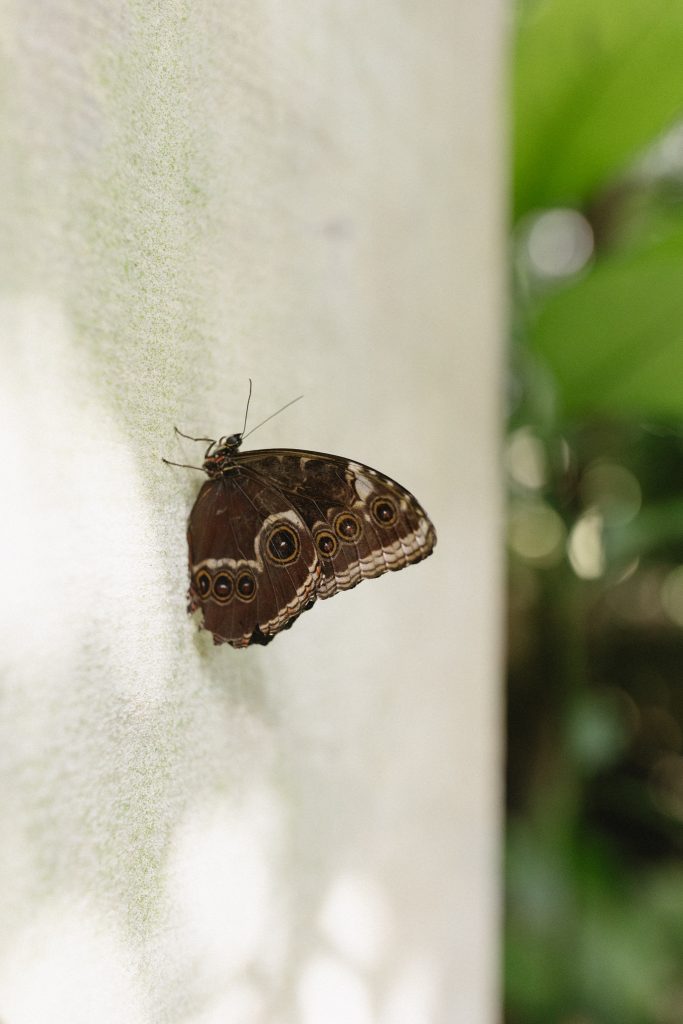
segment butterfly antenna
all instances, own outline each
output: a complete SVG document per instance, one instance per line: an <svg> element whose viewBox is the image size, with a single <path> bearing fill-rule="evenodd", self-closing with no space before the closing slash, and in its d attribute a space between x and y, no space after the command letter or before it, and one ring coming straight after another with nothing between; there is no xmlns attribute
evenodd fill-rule
<svg viewBox="0 0 683 1024"><path fill-rule="evenodd" d="M304 397L302 394L287 403L275 412L262 421L250 430L248 434L243 434L242 437L243 440L273 418Z"/></svg>
<svg viewBox="0 0 683 1024"><path fill-rule="evenodd" d="M243 431L241 432L241 436L244 437L244 433L246 429L249 408L252 392L252 380L253 379L249 378L249 391L244 420Z"/></svg>

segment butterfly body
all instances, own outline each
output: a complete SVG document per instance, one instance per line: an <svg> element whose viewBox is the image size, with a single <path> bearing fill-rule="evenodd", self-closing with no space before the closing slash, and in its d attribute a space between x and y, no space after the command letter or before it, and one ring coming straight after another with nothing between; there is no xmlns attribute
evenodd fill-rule
<svg viewBox="0 0 683 1024"><path fill-rule="evenodd" d="M208 476L191 511L188 527L190 581L189 611L202 610L202 625L213 634L214 642L241 648L254 643L265 644L316 602L388 571L395 571L430 555L436 541L435 528L410 492L386 476L362 464L324 453L287 449L273 449L239 452L242 436L237 433L210 444L202 467Z"/></svg>

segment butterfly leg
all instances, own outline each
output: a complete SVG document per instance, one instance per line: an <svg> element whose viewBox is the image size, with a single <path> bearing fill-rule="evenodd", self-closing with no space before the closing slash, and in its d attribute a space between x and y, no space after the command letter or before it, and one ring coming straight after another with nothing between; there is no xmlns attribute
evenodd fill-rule
<svg viewBox="0 0 683 1024"><path fill-rule="evenodd" d="M182 464L176 463L166 459L165 457L161 457L161 461L170 466L175 466L181 468L187 468L207 473L203 467L199 467L187 464Z"/></svg>
<svg viewBox="0 0 683 1024"><path fill-rule="evenodd" d="M186 434L181 431L174 425L174 430L176 434L186 439L196 442L202 441L209 442L214 445L215 440L204 437L193 437Z"/></svg>

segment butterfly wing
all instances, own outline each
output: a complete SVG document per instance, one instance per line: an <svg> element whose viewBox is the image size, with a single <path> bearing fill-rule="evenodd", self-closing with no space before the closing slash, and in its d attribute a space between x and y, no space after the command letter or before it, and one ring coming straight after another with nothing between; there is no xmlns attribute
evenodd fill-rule
<svg viewBox="0 0 683 1024"><path fill-rule="evenodd" d="M321 565L321 576L317 586L317 597L326 598L357 585L361 580L401 569L428 556L436 544L436 533L432 523L413 495L394 480L365 465L322 453L274 449L240 453L240 465L266 480L288 499L310 532Z"/></svg>
<svg viewBox="0 0 683 1024"><path fill-rule="evenodd" d="M205 482L191 511L188 526L188 539L190 570L189 611L201 609L203 626L213 634L215 643L228 643L234 647L245 647L252 643L266 644L281 630L287 627L315 601L321 570L320 561L311 535L301 515L282 492L260 476L235 466L228 474Z"/></svg>

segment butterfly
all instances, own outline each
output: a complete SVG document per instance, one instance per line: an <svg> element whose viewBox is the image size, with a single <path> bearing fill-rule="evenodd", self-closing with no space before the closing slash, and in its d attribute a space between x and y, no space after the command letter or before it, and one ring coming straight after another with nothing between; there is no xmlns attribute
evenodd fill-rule
<svg viewBox="0 0 683 1024"><path fill-rule="evenodd" d="M216 439L188 438L194 441L210 441L201 467L208 477L198 493L188 521L189 574L188 613L201 612L201 625L213 634L214 644L227 643L236 648L268 643L281 631L288 628L319 599L326 599L386 572L399 570L430 555L437 540L434 526L413 495L393 479L359 462L319 452L290 449L266 449L241 452L244 431Z"/></svg>

